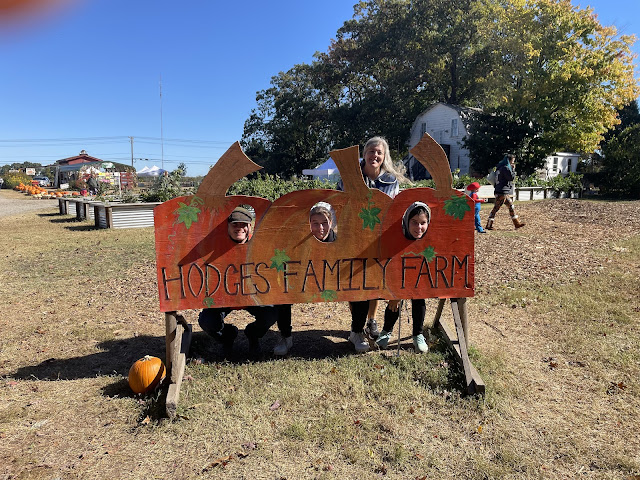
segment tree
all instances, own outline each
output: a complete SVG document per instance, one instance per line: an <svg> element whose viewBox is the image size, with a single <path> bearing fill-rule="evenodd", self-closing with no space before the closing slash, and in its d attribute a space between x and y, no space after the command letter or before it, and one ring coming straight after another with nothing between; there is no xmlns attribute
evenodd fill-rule
<svg viewBox="0 0 640 480"><path fill-rule="evenodd" d="M325 53L317 53L311 65L301 64L272 78L271 88L257 93L257 106L245 124L243 146L262 159L268 171L289 174L319 163L330 149L361 143L374 134L382 134L400 154L405 150L411 126L418 114L433 103L439 101L482 109L494 126L474 126L498 143L494 150L503 153L508 150L518 154L525 171L531 171L541 164L545 156L556 151L593 152L605 133L617 123L616 110L640 94L633 72L632 36L618 36L614 27L602 27L590 9L581 10L565 0L366 0L355 5L353 18L345 22ZM474 168L481 171L496 160L471 145Z"/></svg>
<svg viewBox="0 0 640 480"><path fill-rule="evenodd" d="M640 199L640 122L626 128L618 135L610 140L603 148L603 157L602 162L603 166L601 178L601 191L606 195L619 197Z"/></svg>
<svg viewBox="0 0 640 480"><path fill-rule="evenodd" d="M258 93L257 97L258 107L252 110L250 117L245 123L242 144L246 154L263 166L266 173L278 173L286 176L300 173L302 169L313 167L325 159L331 146L328 134L328 116L324 92L316 85L315 66L302 64L271 78L271 87Z"/></svg>
<svg viewBox="0 0 640 480"><path fill-rule="evenodd" d="M514 0L502 0L502 9L496 11L498 27L489 40L495 44L495 50L502 52L502 65L498 65L493 78L493 94L486 97L485 113L492 114L497 118L507 118L515 130L517 124L526 125L531 129L530 135L523 136L517 149L526 160L528 170L541 165L545 156L556 151L594 152L606 134L618 121L617 110L637 96L639 91L633 72L633 55L630 48L636 38L629 36L618 36L615 27L602 27L591 9L580 10L567 0L536 0L525 2ZM479 151L471 150L473 166L480 170L488 162Z"/></svg>

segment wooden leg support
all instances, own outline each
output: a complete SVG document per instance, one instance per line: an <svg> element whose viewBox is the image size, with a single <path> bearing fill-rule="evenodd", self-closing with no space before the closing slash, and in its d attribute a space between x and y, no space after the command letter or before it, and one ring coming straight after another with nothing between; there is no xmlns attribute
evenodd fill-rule
<svg viewBox="0 0 640 480"><path fill-rule="evenodd" d="M183 316L173 312L165 312L166 334L166 364L169 380L169 386L166 399L166 412L169 418L175 417L180 390L186 364L186 360L191 342L192 326L186 322Z"/></svg>
<svg viewBox="0 0 640 480"><path fill-rule="evenodd" d="M457 359L463 368L465 374L466 390L468 394L484 394L485 390L485 385L482 379L468 357L468 324L466 298L451 299L451 303L452 311L456 333L456 336L445 323L439 322L446 299L440 299L434 323L434 328L437 327L442 336L453 351Z"/></svg>

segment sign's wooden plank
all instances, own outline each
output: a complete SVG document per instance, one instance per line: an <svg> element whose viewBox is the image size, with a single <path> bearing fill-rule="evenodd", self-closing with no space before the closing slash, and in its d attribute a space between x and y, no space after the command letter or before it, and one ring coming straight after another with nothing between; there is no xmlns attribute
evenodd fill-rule
<svg viewBox="0 0 640 480"><path fill-rule="evenodd" d="M309 190L289 193L272 203L263 198L223 195L237 176L254 168L253 163L244 167L234 165L248 160L235 144L211 171L195 196L175 198L155 208L156 259L161 312L217 306L241 307L250 305L362 300L380 298L458 298L474 296L474 242L473 203L467 196L451 188L451 176L444 151L426 134L420 144L411 151L435 171L437 190L426 188L407 189L392 199L380 191L366 188L360 172L357 147L334 151L331 155L340 170L345 191ZM319 201L330 203L337 217L337 239L331 243L320 242L310 233L308 211ZM252 239L245 244L233 243L227 232L227 217L237 205L250 205L256 212ZM428 231L421 239L410 241L402 234L402 216L414 201L425 202L432 209ZM224 176L224 171L232 171L231 176Z"/></svg>

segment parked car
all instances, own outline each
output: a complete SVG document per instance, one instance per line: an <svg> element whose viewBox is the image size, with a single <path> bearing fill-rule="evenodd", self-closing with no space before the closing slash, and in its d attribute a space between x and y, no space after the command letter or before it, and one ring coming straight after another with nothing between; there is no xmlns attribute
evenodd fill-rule
<svg viewBox="0 0 640 480"><path fill-rule="evenodd" d="M38 181L39 185L45 187L50 185L50 181L48 177L46 176L34 176L32 180L37 181Z"/></svg>

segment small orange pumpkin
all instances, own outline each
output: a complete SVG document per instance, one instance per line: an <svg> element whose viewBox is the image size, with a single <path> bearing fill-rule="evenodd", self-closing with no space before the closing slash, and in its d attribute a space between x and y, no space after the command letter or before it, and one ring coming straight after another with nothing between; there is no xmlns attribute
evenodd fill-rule
<svg viewBox="0 0 640 480"><path fill-rule="evenodd" d="M148 393L154 389L166 375L166 371L165 366L161 359L153 356L146 355L134 363L130 369L128 376L128 382L130 387L134 393Z"/></svg>

